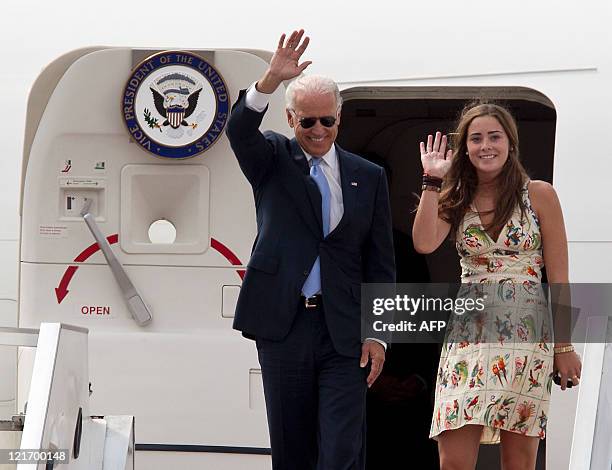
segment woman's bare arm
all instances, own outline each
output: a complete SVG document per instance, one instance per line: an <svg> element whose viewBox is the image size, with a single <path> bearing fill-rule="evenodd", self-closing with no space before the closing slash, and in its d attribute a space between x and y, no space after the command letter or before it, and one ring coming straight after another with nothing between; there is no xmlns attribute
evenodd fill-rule
<svg viewBox="0 0 612 470"><path fill-rule="evenodd" d="M553 299L554 327L557 337L562 336L561 341L555 340L555 348L568 346L571 333L571 298L569 290L568 255L567 239L561 206L555 190L549 183L542 181L532 181L529 186L530 199L534 210L539 219L542 238L542 245L544 261ZM561 380L561 389L565 390L569 378L576 386L581 376L581 362L575 351L567 352L554 354L554 370L559 373Z"/></svg>
<svg viewBox="0 0 612 470"><path fill-rule="evenodd" d="M413 227L412 233L415 250L420 253L426 254L435 251L449 234L451 225L439 217L438 208L440 193L435 191L423 190ZM453 156L452 150L446 151L447 137L437 132L434 139L432 135L428 135L427 144L421 141L420 146L421 161L424 173L432 177L443 178L449 169Z"/></svg>
<svg viewBox="0 0 612 470"><path fill-rule="evenodd" d="M434 191L423 191L413 226L412 234L414 246L416 251L423 254L427 254L436 250L447 237L452 226L438 216L438 206L440 194Z"/></svg>

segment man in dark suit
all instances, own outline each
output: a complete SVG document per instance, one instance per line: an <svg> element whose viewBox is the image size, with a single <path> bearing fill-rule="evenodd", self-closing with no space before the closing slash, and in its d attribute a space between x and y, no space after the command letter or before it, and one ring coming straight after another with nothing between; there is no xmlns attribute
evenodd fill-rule
<svg viewBox="0 0 612 470"><path fill-rule="evenodd" d="M355 470L364 468L365 402L366 386L371 386L381 372L385 356L385 342L375 339L361 339L360 283L391 283L395 281L391 220L386 178L383 169L334 145L340 121L341 96L333 80L318 76L299 77L287 89L287 119L296 136L292 139L273 132L261 133L258 129L268 104L268 97L284 81L298 77L311 62L298 63L309 42L302 30L293 32L286 41L283 34L268 69L257 83L241 93L228 123L227 134L241 168L254 190L258 233L237 304L234 327L256 341L262 372L272 451L273 469L278 470Z"/></svg>

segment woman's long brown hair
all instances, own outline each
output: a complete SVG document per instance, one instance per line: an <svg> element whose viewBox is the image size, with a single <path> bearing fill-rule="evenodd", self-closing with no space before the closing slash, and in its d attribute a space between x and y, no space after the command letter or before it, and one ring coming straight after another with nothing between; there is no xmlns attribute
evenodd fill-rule
<svg viewBox="0 0 612 470"><path fill-rule="evenodd" d="M508 110L503 107L492 103L482 102L466 106L461 114L452 140L454 157L450 168L444 179L439 206L439 216L451 224L451 235L454 237L461 222L473 201L478 183L477 173L467 154L467 139L468 129L471 123L475 118L483 116L491 116L497 119L502 126L509 140L509 153L508 158L496 181L497 193L493 221L483 229L491 233L497 234L511 217L518 203L523 216L525 211L525 207L521 194L523 186L528 176L519 159L519 142L516 122Z"/></svg>

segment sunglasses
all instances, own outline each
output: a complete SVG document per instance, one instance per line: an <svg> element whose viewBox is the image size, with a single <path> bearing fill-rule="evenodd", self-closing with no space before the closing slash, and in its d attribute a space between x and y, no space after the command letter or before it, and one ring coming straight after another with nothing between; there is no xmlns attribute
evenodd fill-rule
<svg viewBox="0 0 612 470"><path fill-rule="evenodd" d="M311 128L317 123L315 122L319 121L323 127L329 128L333 127L336 122L337 118L333 116L324 116L322 117L309 117L299 118L298 120L302 128L307 129Z"/></svg>

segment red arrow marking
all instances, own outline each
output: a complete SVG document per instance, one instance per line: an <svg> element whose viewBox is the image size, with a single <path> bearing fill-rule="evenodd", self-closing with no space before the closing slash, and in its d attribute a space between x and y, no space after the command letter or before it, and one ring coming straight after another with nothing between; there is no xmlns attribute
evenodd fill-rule
<svg viewBox="0 0 612 470"><path fill-rule="evenodd" d="M70 291L66 288L79 267L77 266L69 266L66 270L58 286L55 290L58 303L59 305ZM100 250L98 243L94 243L81 252L74 260L74 262L83 262L98 251ZM108 244L114 244L118 242L118 233L107 237Z"/></svg>
<svg viewBox="0 0 612 470"><path fill-rule="evenodd" d="M67 287L78 268L78 266L69 266L66 270L58 286L55 290L58 303L59 305L67 295L69 291ZM240 266L242 264L238 257L225 245L213 238L211 238L211 247L217 251L227 259L231 264ZM100 250L98 244L94 243L81 252L74 260L74 262L83 262L98 251ZM114 234L107 237L109 244L113 244L118 243L118 234ZM244 280L245 270L241 269L236 271L239 276Z"/></svg>
<svg viewBox="0 0 612 470"><path fill-rule="evenodd" d="M69 266L65 272L57 288L55 288L56 297L59 305L69 292L67 287L71 279L78 268L77 266Z"/></svg>
<svg viewBox="0 0 612 470"><path fill-rule="evenodd" d="M74 262L83 262L98 251L100 249L97 243L94 243L81 252L74 260ZM108 244L114 244L118 242L118 234L114 234L107 237Z"/></svg>
<svg viewBox="0 0 612 470"><path fill-rule="evenodd" d="M220 242L213 238L211 238L211 247L217 251L222 255L233 265L242 265L242 263L236 255L226 246ZM239 276L244 280L245 270L240 269L236 271Z"/></svg>

